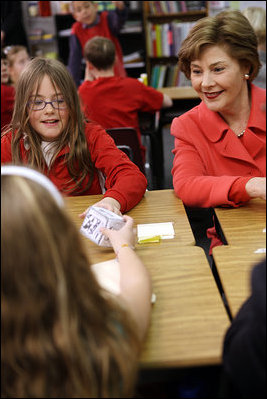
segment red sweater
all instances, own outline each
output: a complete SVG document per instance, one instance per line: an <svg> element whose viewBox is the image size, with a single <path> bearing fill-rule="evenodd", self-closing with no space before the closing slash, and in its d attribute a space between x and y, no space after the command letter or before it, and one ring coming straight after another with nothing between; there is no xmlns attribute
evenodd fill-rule
<svg viewBox="0 0 267 399"><path fill-rule="evenodd" d="M77 36L81 45L83 51L85 45L88 40L96 36L101 36L110 39L114 43L116 50L116 61L114 71L117 76L127 76L123 64L123 56L121 47L119 42L117 38L111 32L108 25L108 13L109 12L105 11L100 14L100 19L99 23L93 26L88 27L84 28L82 23L78 22L75 22L72 27L71 33Z"/></svg>
<svg viewBox="0 0 267 399"><path fill-rule="evenodd" d="M253 177L266 177L266 113L261 108L266 102L266 90L251 84L251 111L245 134L239 139L235 134L218 114L208 109L204 102L179 117L174 119L171 126L171 133L175 138L174 161L172 170L174 190L186 205L193 207L239 206L250 199L245 189L246 182Z"/></svg>
<svg viewBox="0 0 267 399"><path fill-rule="evenodd" d="M1 131L4 126L8 125L11 121L14 105L15 90L13 86L9 86L4 84L1 84Z"/></svg>
<svg viewBox="0 0 267 399"><path fill-rule="evenodd" d="M121 212L123 213L128 211L140 202L145 192L147 185L147 181L144 175L141 173L136 165L132 163L126 155L116 147L112 138L96 123L91 122L87 124L85 133L93 162L98 171L101 171L106 178L105 184L106 190L104 197L111 197L117 200L121 206ZM70 176L68 172L67 167L64 163L64 154L68 153L69 149L67 146L58 155L54 163L50 169L45 168L44 174L48 176L51 180L61 192L70 186ZM1 138L1 163L12 163L11 144L11 132ZM101 194L102 192L97 172L95 173L92 185L84 193L79 194L78 189L70 194L71 196L80 195L84 195ZM24 139L21 139L20 146L21 154L23 163L27 164L27 151L25 147ZM84 186L89 179L89 175L84 183Z"/></svg>

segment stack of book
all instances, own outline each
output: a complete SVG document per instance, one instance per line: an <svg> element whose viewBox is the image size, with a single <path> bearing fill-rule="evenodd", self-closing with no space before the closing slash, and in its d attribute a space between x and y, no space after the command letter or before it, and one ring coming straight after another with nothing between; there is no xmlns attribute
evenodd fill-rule
<svg viewBox="0 0 267 399"><path fill-rule="evenodd" d="M192 27L196 22L192 21L190 22L174 22L162 24L156 24L148 23L147 34L147 47L148 55L152 57L164 57L177 56L182 42L187 36L189 32Z"/></svg>
<svg viewBox="0 0 267 399"><path fill-rule="evenodd" d="M150 85L156 89L164 87L178 87L191 86L191 81L187 79L183 73L178 70L178 65L156 65L152 67Z"/></svg>
<svg viewBox="0 0 267 399"><path fill-rule="evenodd" d="M123 58L124 67L127 68L137 68L144 67L145 65L144 59L143 56L143 50L138 50L140 51L136 51L127 55L124 55Z"/></svg>
<svg viewBox="0 0 267 399"><path fill-rule="evenodd" d="M183 12L205 10L206 8L206 2L204 1L149 1L149 6L150 14L154 15L163 14L169 14Z"/></svg>

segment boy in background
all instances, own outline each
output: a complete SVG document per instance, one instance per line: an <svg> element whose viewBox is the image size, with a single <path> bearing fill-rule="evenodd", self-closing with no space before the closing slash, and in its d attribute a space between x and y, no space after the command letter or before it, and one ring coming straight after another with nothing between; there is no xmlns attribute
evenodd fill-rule
<svg viewBox="0 0 267 399"><path fill-rule="evenodd" d="M104 11L100 14L98 14L98 4L94 1L72 1L73 18L77 21L72 25L72 29L69 44L69 51L68 68L72 75L77 86L78 87L80 85L82 77L82 61L84 53L84 46L87 41L95 36L102 36L108 38L113 41L116 49L116 62L114 68L115 75L120 76L126 76L126 72L123 65L123 56L120 44L116 36L117 36L127 18L128 13L123 1L113 1L116 8L114 11Z"/></svg>
<svg viewBox="0 0 267 399"><path fill-rule="evenodd" d="M97 122L105 129L119 127L134 127L137 131L143 159L145 161L145 148L141 142L141 134L139 126L138 112L155 112L159 110L163 107L168 107L172 106L172 102L171 98L151 87L145 85L136 79L128 77L121 77L115 76L114 70L115 58L115 47L112 41L103 37L95 37L86 43L84 48L84 52L86 63L86 69L85 80L78 90L84 112L88 118Z"/></svg>

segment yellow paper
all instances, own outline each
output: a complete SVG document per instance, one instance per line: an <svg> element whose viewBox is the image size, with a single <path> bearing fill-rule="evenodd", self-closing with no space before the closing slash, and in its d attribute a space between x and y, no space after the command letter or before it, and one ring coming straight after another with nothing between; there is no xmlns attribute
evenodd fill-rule
<svg viewBox="0 0 267 399"><path fill-rule="evenodd" d="M139 238L138 241L139 244L147 243L160 242L161 238L159 235L157 236L145 238Z"/></svg>

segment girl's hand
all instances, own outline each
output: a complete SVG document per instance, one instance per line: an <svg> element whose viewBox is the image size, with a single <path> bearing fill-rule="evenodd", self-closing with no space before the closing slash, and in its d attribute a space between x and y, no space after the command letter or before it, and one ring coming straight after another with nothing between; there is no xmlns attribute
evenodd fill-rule
<svg viewBox="0 0 267 399"><path fill-rule="evenodd" d="M110 197L106 197L94 204L94 206L101 207L113 212L118 215L122 217L122 213L120 211L120 203L116 200ZM86 214L90 207L83 212L83 213L79 215L80 218L84 218Z"/></svg>
<svg viewBox="0 0 267 399"><path fill-rule="evenodd" d="M266 200L266 177L255 177L253 178L252 178L247 182L245 187L248 194L251 198L260 198Z"/></svg>
<svg viewBox="0 0 267 399"><path fill-rule="evenodd" d="M127 244L128 246L133 248L135 244L135 233L133 228L133 224L134 222L132 218L124 214L123 218L126 222L124 226L119 230L115 230L104 228L100 228L100 230L110 241L113 247L115 253L117 253L122 246L123 244Z"/></svg>
<svg viewBox="0 0 267 399"><path fill-rule="evenodd" d="M117 8L120 10L124 9L125 5L124 6L124 1L112 1L112 2L115 6Z"/></svg>

